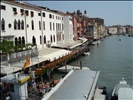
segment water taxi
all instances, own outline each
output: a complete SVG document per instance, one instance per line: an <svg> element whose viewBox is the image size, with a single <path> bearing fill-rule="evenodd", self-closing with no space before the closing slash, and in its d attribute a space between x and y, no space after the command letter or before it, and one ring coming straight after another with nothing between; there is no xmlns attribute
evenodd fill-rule
<svg viewBox="0 0 133 100"><path fill-rule="evenodd" d="M114 88L112 94L112 98L111 96L110 100L133 100L133 87L126 82L124 78L122 78L122 79Z"/></svg>

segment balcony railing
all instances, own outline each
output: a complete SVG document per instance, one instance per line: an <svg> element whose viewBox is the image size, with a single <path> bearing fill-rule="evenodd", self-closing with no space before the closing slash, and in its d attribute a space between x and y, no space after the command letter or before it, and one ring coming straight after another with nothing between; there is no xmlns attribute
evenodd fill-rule
<svg viewBox="0 0 133 100"><path fill-rule="evenodd" d="M29 50L17 53L16 53L9 55L9 59L6 58L8 58L7 55L1 55L1 61L7 61L8 59L8 62L14 62L22 60L27 58L27 56L29 56L33 57L38 56L38 50L36 49L32 49L34 50Z"/></svg>
<svg viewBox="0 0 133 100"><path fill-rule="evenodd" d="M64 31L62 30L56 30L56 33L62 33Z"/></svg>

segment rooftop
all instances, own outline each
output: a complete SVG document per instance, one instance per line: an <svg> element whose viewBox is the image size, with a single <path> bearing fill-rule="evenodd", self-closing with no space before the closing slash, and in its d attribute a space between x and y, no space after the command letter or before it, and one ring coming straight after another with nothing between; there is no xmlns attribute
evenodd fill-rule
<svg viewBox="0 0 133 100"><path fill-rule="evenodd" d="M18 82L23 80L27 78L28 77L29 77L29 75L24 74L20 74L18 73L16 74L10 74L3 77L1 79L2 82L14 83L18 83ZM29 79L29 78L28 78L28 79Z"/></svg>
<svg viewBox="0 0 133 100"><path fill-rule="evenodd" d="M64 81L62 85L46 100L61 100L63 99L68 100L68 99L73 100L80 100L78 99L86 100L85 96L88 96L86 95L90 96L93 89L92 87L94 86L95 88L94 83L96 82L97 84L97 77L99 76L99 72L97 73L96 71L86 70L74 70L72 74L65 80ZM47 99L45 97L41 100L45 100Z"/></svg>

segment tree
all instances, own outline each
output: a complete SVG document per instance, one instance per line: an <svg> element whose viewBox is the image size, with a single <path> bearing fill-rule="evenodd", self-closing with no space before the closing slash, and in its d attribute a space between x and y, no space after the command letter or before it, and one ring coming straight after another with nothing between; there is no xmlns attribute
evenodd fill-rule
<svg viewBox="0 0 133 100"><path fill-rule="evenodd" d="M3 40L0 45L1 45L1 49L3 54L8 55L9 53L9 55L13 53L14 51L14 46L13 41L11 41Z"/></svg>

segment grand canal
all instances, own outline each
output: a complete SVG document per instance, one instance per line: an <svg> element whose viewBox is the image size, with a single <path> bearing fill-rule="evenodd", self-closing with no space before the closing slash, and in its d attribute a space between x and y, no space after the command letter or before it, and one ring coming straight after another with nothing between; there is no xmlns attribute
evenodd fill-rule
<svg viewBox="0 0 133 100"><path fill-rule="evenodd" d="M92 70L98 71L97 70L101 71L100 72L100 75L98 85L98 87L103 87L103 86L107 87L108 96L109 95L110 95L115 85L124 77L127 82L132 85L133 85L133 37L123 36L122 35L116 36L117 35L113 36L107 37L100 43L101 44L95 45L90 46L90 56L84 56L73 62L68 65L73 65L77 66L79 61L83 62L82 63L82 66L88 67Z"/></svg>

